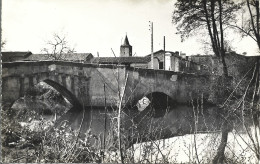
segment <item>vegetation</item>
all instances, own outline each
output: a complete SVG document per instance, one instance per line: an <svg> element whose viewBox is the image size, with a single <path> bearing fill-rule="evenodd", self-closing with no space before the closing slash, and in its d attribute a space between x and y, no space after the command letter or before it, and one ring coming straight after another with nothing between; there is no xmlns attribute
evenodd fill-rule
<svg viewBox="0 0 260 164"><path fill-rule="evenodd" d="M220 59L223 65L223 72L225 76L228 76L228 72L227 67L225 60L225 53L227 49L227 39L225 36L226 31L225 30L227 23L235 21L235 13L241 8L241 4L236 4L231 0L213 0L209 1L205 0L192 0L188 1L184 0L178 0L175 5L176 10L174 10L173 17L173 23L178 24L177 28L183 39L191 35L195 35L198 31L202 29L207 31L207 36L209 36L212 50L216 56Z"/></svg>
<svg viewBox="0 0 260 164"><path fill-rule="evenodd" d="M42 53L43 52L48 55L48 59L53 60L65 60L65 58L64 54L74 53L75 51L73 47L72 49L67 40L66 35L55 33L54 32L53 37L51 40L47 41L47 43L46 47L42 49Z"/></svg>
<svg viewBox="0 0 260 164"><path fill-rule="evenodd" d="M55 127L48 131L57 118L68 111L63 108L70 108L65 99L57 92L49 88L38 88L34 90L29 90L24 98L19 100L12 108L1 110L2 120L1 138L2 142L2 162L9 163L13 162L54 163L99 162L124 163L179 163L181 156L189 160L183 162L192 163L259 163L260 159L260 107L259 62L257 58L253 65L245 67L240 75L237 74L235 87L230 90L226 83L218 84L223 86L225 100L216 105L222 109L220 116L223 121L220 133L219 129L211 129L207 123L204 109L203 96L189 100L192 109L187 117L190 121L190 134L169 139L165 139L160 135L164 131L165 121L157 121L157 127L150 126L157 120L152 117L154 109L146 109L136 114L134 118L128 120L133 126L128 129L124 126L127 115L127 111L122 104L126 83L123 89L118 85L118 106L111 112L105 114L105 118L110 121L109 134L117 134L100 137L89 130L85 134L81 134L82 123L84 122L85 110L83 110L83 116L80 123L79 129L73 130L66 120L60 123L59 128ZM232 27L253 38L259 46L259 0L248 0L244 3L236 3L230 0L195 0L185 1L177 0L176 7L173 17L174 23L178 23L180 33L183 38L193 34L198 29L206 30L210 39L212 50L222 63L225 80L229 73L226 57L227 43L224 30L228 27ZM46 48L43 50L54 60L62 60L62 54L73 52L67 45L66 37L54 34L54 41L48 42L50 49ZM245 26L240 27L235 24L235 13L243 7L246 7L250 16ZM202 123L205 128L205 134L201 134L198 128ZM135 117L142 117L141 121L137 123L134 121ZM38 110L29 110L37 107L32 104L37 100ZM46 115L56 116L46 120ZM26 107L18 107L25 102ZM46 103L39 103L42 99ZM105 86L103 92L106 96ZM168 106L166 114L170 111ZM25 121L29 124L21 124ZM167 117L163 114L162 118Z"/></svg>
<svg viewBox="0 0 260 164"><path fill-rule="evenodd" d="M246 37L247 36L253 39L256 43L259 49L260 49L260 43L259 22L260 17L259 4L259 0L245 0L245 2L243 3L242 18L241 22L239 22L239 24L236 22L229 22L227 25L229 26L240 33L241 33L242 37Z"/></svg>
<svg viewBox="0 0 260 164"><path fill-rule="evenodd" d="M125 118L125 110L119 114L117 108L111 113L107 114L107 119L112 122L110 129L121 136L117 136L106 135L106 141L107 145L103 148L102 142L98 135L91 132L91 130L86 133L84 138L79 137L81 125L78 130L72 130L69 123L65 121L61 123L60 128L56 128L52 131L46 132L46 120L43 119L39 121L36 131L27 126L23 126L18 122L22 119L13 119L25 114L20 114L14 108L2 111L3 124L2 135L3 147L2 152L3 162L49 162L53 163L86 162L138 163L178 163L185 158L187 163L207 163L211 162L217 151L217 147L221 140L220 133L209 128L208 134L200 134L196 127L205 119L204 114L199 112L204 108L203 101L197 104L195 100L190 100L194 103L190 114L192 134L168 139L162 139L158 132L163 131L164 122L158 122L156 129L149 127L152 123L151 117L153 110L144 111L141 116L146 123L140 122L129 129L125 129L123 120L119 125L117 118ZM237 105L236 94L232 94L224 105L229 109L229 117L223 115L223 118L229 118L228 124L241 124L246 128L249 135L242 134L240 126L235 126L234 130L228 134L235 138L231 141L227 141L224 162L227 163L250 163L255 162L253 154L258 153L257 138L259 134L252 133L251 129L252 125L248 121L253 113L249 105L250 99L253 91L250 87L256 83L252 82L247 92L242 91L249 94L238 101L245 106ZM30 99L42 99L42 98L55 100L55 102L64 103L57 92L50 91L47 87L38 88L38 93L31 89L26 97ZM129 145L129 143L135 143L134 137L128 134L137 131L141 142L145 138L145 142ZM32 112L25 115L38 118L43 118L44 114L40 112ZM256 68L254 68L247 73L248 77L255 76ZM147 126L142 129L148 129L142 134L139 129L142 124ZM113 146L109 146L110 141L116 142ZM237 147L239 147L240 155L237 155ZM121 146L116 141L120 138ZM122 98L123 92L118 95ZM242 78L244 82L248 78ZM154 137L161 140L156 141ZM257 78L250 81L257 81ZM242 82L239 84L248 84ZM205 125L207 128L211 125ZM81 121L83 123L84 116Z"/></svg>
<svg viewBox="0 0 260 164"><path fill-rule="evenodd" d="M211 43L212 50L222 63L223 67L223 75L228 78L228 67L225 59L227 47L226 42L227 44L227 29L233 29L229 27L237 28L244 36L249 36L256 41L258 47L260 47L259 30L259 0L246 0L246 3L242 2L240 3L230 0L213 0L209 1L203 0L197 0L187 1L179 0L175 5L176 8L173 14L173 23L178 24L178 28L179 32L183 38L191 35L195 35L197 31L202 29L206 31ZM243 88L243 93L240 97L234 96L234 90L225 102L222 108L225 114L223 114L224 125L222 128L222 138L216 155L212 161L214 163L223 163L225 159L225 149L227 145L228 135L233 128L234 122L234 117L243 120L245 116L244 112L245 108L250 109L251 114L247 113L246 117L252 116L253 121L253 126L255 127L254 138L252 138L253 134L249 134L248 125L244 125L249 136L254 146L254 151L257 158L259 161L259 146L258 142L259 134L256 129L259 129L259 115L257 114L259 110L259 92L255 92L259 86L259 59L257 59L254 68L254 72L250 71L251 78L244 78L239 82L237 87ZM247 7L247 12L249 13L249 17L242 21L242 26L237 25L236 14L246 5ZM233 112L238 110L239 108L242 114L238 115ZM240 84L243 80L247 79L247 84ZM251 102L251 106L245 105L247 101ZM249 88L255 88L252 92ZM232 98L236 99L231 101ZM253 68L249 69L253 71ZM227 101L229 102L227 106ZM222 96L228 95L226 94Z"/></svg>

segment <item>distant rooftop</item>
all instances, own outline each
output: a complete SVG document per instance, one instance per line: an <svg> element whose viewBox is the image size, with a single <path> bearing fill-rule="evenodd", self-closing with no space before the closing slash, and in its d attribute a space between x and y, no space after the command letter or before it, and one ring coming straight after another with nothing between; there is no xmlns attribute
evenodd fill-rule
<svg viewBox="0 0 260 164"><path fill-rule="evenodd" d="M21 60L30 56L31 54L32 56L32 52L28 51L9 51L7 52L1 52L2 54L2 61L4 62L8 62L12 61Z"/></svg>
<svg viewBox="0 0 260 164"><path fill-rule="evenodd" d="M147 63L151 60L150 57L97 57L93 59L92 63L96 63L109 64L124 64L141 63Z"/></svg>
<svg viewBox="0 0 260 164"><path fill-rule="evenodd" d="M93 58L93 55L90 53L68 53L66 54L62 54L61 59L61 60L68 61L81 61L90 60L88 59ZM32 54L32 55L25 59L26 60L49 60L50 58L48 54Z"/></svg>
<svg viewBox="0 0 260 164"><path fill-rule="evenodd" d="M170 51L165 51L161 49L162 50L160 50L153 52L154 57L159 56L157 55L162 55L162 53L165 53L166 55L169 54L172 56L173 56L182 60L187 60L185 59L184 58L180 56L178 51L174 52ZM146 55L146 57L151 57L151 54L147 54L149 55Z"/></svg>

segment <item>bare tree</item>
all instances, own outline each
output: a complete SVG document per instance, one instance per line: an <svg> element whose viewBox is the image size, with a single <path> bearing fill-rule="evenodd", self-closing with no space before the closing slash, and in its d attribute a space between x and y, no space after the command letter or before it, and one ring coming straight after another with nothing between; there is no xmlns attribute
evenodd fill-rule
<svg viewBox="0 0 260 164"><path fill-rule="evenodd" d="M246 2L250 15L250 20L249 33L253 33L251 35L254 40L256 41L259 48L260 50L260 38L259 27L260 29L259 21L260 17L259 6L259 0L247 0Z"/></svg>
<svg viewBox="0 0 260 164"><path fill-rule="evenodd" d="M181 34L182 40L183 40L191 35L195 35L198 30L206 30L211 42L211 47L214 53L220 60L222 62L224 75L227 76L228 74L227 66L225 60L225 52L226 50L225 45L226 39L224 36L225 32L226 24L235 20L235 12L241 8L241 4L236 4L231 0L213 0L209 1L205 0L189 0L191 1L183 0L178 0L175 5L175 9L173 13L173 23L177 25L178 33Z"/></svg>
<svg viewBox="0 0 260 164"><path fill-rule="evenodd" d="M260 49L260 34L259 30L260 26L259 21L260 17L259 4L259 0L244 0L242 13L242 17L241 22L229 22L228 25L229 26L234 29L240 33L242 37L248 36L254 40L257 44L259 51ZM239 14L238 16L240 16Z"/></svg>
<svg viewBox="0 0 260 164"><path fill-rule="evenodd" d="M245 111L249 111L247 115L247 117L251 117L250 120L252 121L252 125L248 125L252 126L253 130L253 131L248 130L250 129L247 124L246 124L242 121L244 126L246 130L246 132L250 139L253 144L253 148L252 149L256 156L259 162L260 160L260 147L259 138L260 118L259 114L260 109L259 106L260 102L259 87L260 89L259 83L260 79L259 78L259 69L260 65L259 61L260 57L257 57L255 63L254 72L250 81L249 80L248 86L245 91L244 96L240 99L243 99L239 102L243 103L240 110L241 110L243 114ZM244 7L245 8L242 13L242 21L240 26L236 23L230 23L229 26L234 28L234 29L238 30L239 33L241 33L242 37L247 36L248 36L253 39L256 43L258 47L258 48L260 52L260 25L259 23L260 19L259 0L245 0ZM253 89L253 91L249 92L248 89L250 85ZM241 115L239 119L244 121L244 115ZM245 105L243 104L248 104L250 105ZM250 98L247 97L250 95Z"/></svg>
<svg viewBox="0 0 260 164"><path fill-rule="evenodd" d="M121 94L119 91L118 95L119 93L120 102L119 100L118 115L118 131L119 147L119 151L122 164L123 162L124 164L124 158L122 153L121 138L121 119L122 115L121 117L122 113L121 115L122 111L122 106L123 98L125 93L124 93L125 91L128 78L128 73L125 80L124 88Z"/></svg>
<svg viewBox="0 0 260 164"><path fill-rule="evenodd" d="M65 35L57 34L59 33L54 33L53 36L52 40L47 41L47 47L43 48L42 51L48 55L48 59L53 60L64 60L65 58L64 54L70 53L74 53L75 52L74 48L71 48L71 47L68 43L67 39Z"/></svg>
<svg viewBox="0 0 260 164"><path fill-rule="evenodd" d="M176 9L173 13L173 23L178 24L177 28L183 39L192 35L197 31L202 29L207 31L207 35L209 36L211 42L211 46L214 53L219 59L223 66L223 73L224 77L228 77L228 72L227 65L225 59L225 54L226 50L225 46L226 39L224 36L224 30L227 26L226 24L234 20L235 16L235 12L241 8L241 4L237 4L230 0L213 0L209 1L205 0L192 0L188 1L184 0L178 0L175 5ZM221 142L219 146L217 154L214 159L212 163L223 163L224 157L224 153L227 142L228 134L230 128L226 127L224 123L222 130L222 137Z"/></svg>

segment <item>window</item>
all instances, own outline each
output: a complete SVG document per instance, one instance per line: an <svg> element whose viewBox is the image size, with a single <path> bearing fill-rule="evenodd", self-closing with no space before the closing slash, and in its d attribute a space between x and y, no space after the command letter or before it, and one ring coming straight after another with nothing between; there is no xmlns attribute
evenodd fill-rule
<svg viewBox="0 0 260 164"><path fill-rule="evenodd" d="M164 69L163 66L163 62L159 62L159 69Z"/></svg>

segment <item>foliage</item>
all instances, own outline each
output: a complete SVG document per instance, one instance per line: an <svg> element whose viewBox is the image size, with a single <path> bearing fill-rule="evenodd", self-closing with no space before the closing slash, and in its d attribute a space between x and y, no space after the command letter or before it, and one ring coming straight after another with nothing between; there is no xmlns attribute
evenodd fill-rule
<svg viewBox="0 0 260 164"><path fill-rule="evenodd" d="M229 27L230 23L235 22L236 12L240 9L244 3L236 3L231 0L213 0L209 1L205 0L195 0L187 1L179 0L175 5L176 9L173 14L173 22L178 25L182 39L189 36L189 34L194 33L195 30L202 29L207 30L208 35L210 39L212 49L215 55L220 58L223 66L223 73L227 78L228 74L228 68L225 57L226 53L225 36L225 29ZM226 114L223 116L225 124L222 129L222 137L221 142L218 148L217 154L213 160L213 163L223 163L224 159L225 159L224 154L227 143L228 138L228 134L233 124L229 125L227 120L231 120L232 114L229 106L223 108ZM251 22L252 30L256 39L259 35L259 0L251 1L247 0L247 4L251 18ZM249 5L254 5L256 13L254 16ZM247 88L246 90L242 98L245 98L247 94ZM243 88L247 87L245 86L241 87ZM232 103L238 103L236 101ZM252 95L257 95L256 93ZM259 156L257 153L257 158ZM257 83L254 85L257 86Z"/></svg>
<svg viewBox="0 0 260 164"><path fill-rule="evenodd" d="M212 49L215 55L220 58L223 65L223 72L226 77L228 74L227 66L225 60L225 53L227 50L227 44L228 42L225 36L225 30L227 26L226 24L229 22L235 21L235 14L241 7L241 3L235 3L231 0L213 0L209 1L205 0L178 0L175 4L175 9L173 13L173 23L178 24L177 29L181 35L182 40L188 36L196 34L196 31L203 29L203 30L207 31L207 35L210 39Z"/></svg>
<svg viewBox="0 0 260 164"><path fill-rule="evenodd" d="M99 151L90 145L90 140L94 137L90 134L87 134L84 140L78 139L78 133L74 132L67 128L66 122L58 129L54 129L54 131L50 133L46 133L42 128L39 132L32 131L24 126L18 135L19 139L15 141L15 144L10 145L3 145L3 156L4 162L18 162L16 161L25 162L31 162L36 163L40 162L49 163L54 163L83 162L100 162L101 158ZM19 154L16 159L14 154L6 154L10 150L14 149L19 152L20 156ZM11 141L4 138L4 143ZM11 134L5 133L6 136L9 136Z"/></svg>
<svg viewBox="0 0 260 164"><path fill-rule="evenodd" d="M228 23L236 21L236 17L235 12L241 8L241 4L237 4L230 0L226 0L222 1L221 9L217 0L210 1L200 0L178 0L175 4L175 8L172 19L173 23L178 25L177 28L178 32L176 33L181 34L182 41L183 40L191 35L195 35L199 30L209 31L208 35L213 35L210 33L216 32L214 37L218 37L218 33L218 29L217 25L221 25L219 24L222 23L224 29ZM220 14L222 14L222 18L220 21ZM222 10L220 13L220 9Z"/></svg>

